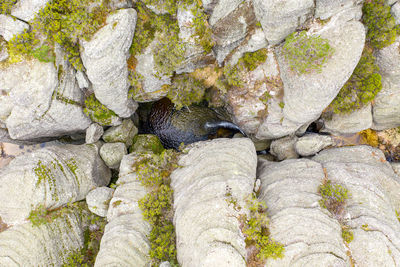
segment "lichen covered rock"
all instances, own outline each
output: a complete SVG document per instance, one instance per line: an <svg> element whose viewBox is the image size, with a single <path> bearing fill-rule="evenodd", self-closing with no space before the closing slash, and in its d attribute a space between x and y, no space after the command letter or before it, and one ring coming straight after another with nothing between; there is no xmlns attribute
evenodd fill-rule
<svg viewBox="0 0 400 267"><path fill-rule="evenodd" d="M174 171L171 176L171 186L174 191L174 222L177 238L177 255L179 263L183 266L246 266L245 260L246 254L244 238L241 234L238 220L235 216L236 213L225 197L229 194L236 200L239 206L245 207L244 201L252 192L255 180L256 154L252 142L248 139L237 138L235 139L217 139L212 141L200 142L191 145L188 149L187 155L182 156L178 164L182 166ZM241 211L245 212L246 208Z"/></svg>
<svg viewBox="0 0 400 267"><path fill-rule="evenodd" d="M55 209L69 203L84 199L89 191L99 186L103 186L108 184L111 176L110 172L98 155L98 147L95 145L60 145L37 150L29 154L22 155L17 157L8 165L0 170L0 194L2 198L0 202L0 217L8 224L14 224L23 222L29 216L30 212L41 205L49 209Z"/></svg>

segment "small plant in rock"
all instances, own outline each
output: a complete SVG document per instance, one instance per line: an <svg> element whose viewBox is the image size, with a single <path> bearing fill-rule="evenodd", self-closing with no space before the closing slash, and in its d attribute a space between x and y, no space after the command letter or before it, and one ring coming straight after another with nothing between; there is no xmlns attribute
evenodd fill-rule
<svg viewBox="0 0 400 267"><path fill-rule="evenodd" d="M388 46L394 42L397 34L397 29L396 25L395 20L391 14L390 10L390 6L385 4L385 0L369 0L364 2L363 9L363 16L362 18L364 23L368 28L367 35L367 39L373 47L379 49Z"/></svg>
<svg viewBox="0 0 400 267"><path fill-rule="evenodd" d="M49 46L45 45L44 45L40 47L34 50L33 49L32 55L40 61L43 62L54 62L55 58L54 52L52 50Z"/></svg>
<svg viewBox="0 0 400 267"><path fill-rule="evenodd" d="M267 59L268 50L265 48L261 49L260 49L254 52L248 52L243 55L241 59L241 60L246 68L247 70L252 71L256 69L260 64L264 63Z"/></svg>
<svg viewBox="0 0 400 267"><path fill-rule="evenodd" d="M108 125L112 122L112 118L118 116L111 110L110 110L105 106L97 100L94 94L92 94L85 99L85 105L84 112L92 121L97 122L103 125Z"/></svg>
<svg viewBox="0 0 400 267"><path fill-rule="evenodd" d="M342 225L342 231L341 236L342 234L342 238L347 244L351 242L352 242L353 238L354 240L354 235L349 226L345 225Z"/></svg>
<svg viewBox="0 0 400 267"><path fill-rule="evenodd" d="M323 66L327 61L334 53L334 49L330 45L328 40L314 35L309 35L304 31L297 33L293 33L287 37L283 46L282 51L292 71L298 74L302 74L309 73L315 71L320 72Z"/></svg>
<svg viewBox="0 0 400 267"><path fill-rule="evenodd" d="M201 81L197 80L192 77L185 74L174 77L173 81L167 96L172 102L178 110L184 107L189 106L194 103L198 103L202 101L206 89Z"/></svg>
<svg viewBox="0 0 400 267"><path fill-rule="evenodd" d="M372 53L372 49L366 47L363 52L361 58L352 75L342 88L339 93L330 105L334 113L349 113L362 107L374 99L377 94L382 88L381 76L378 72L379 68L375 63L375 58Z"/></svg>
<svg viewBox="0 0 400 267"><path fill-rule="evenodd" d="M349 193L347 189L341 185L336 184L332 184L331 180L326 180L323 184L319 186L318 191L322 198L319 201L320 206L328 210L332 214L339 216L341 215L344 209L346 202L349 197Z"/></svg>

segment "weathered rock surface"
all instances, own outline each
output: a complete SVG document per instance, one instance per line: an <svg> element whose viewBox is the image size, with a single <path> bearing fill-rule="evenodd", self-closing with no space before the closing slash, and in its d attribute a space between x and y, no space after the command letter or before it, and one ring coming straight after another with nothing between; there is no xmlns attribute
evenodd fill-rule
<svg viewBox="0 0 400 267"><path fill-rule="evenodd" d="M104 143L100 149L100 155L103 160L108 167L114 169L118 169L123 156L127 154L127 149L124 143L119 142L115 143Z"/></svg>
<svg viewBox="0 0 400 267"><path fill-rule="evenodd" d="M55 69L54 63L42 63L33 59L33 61L17 63L10 66L0 72L0 88L2 88L2 93L0 96L0 126L7 128L10 135L13 139L27 140L45 137L49 137L60 136L84 131L90 125L90 121L83 113L81 104L82 100L82 93L76 83L75 76L75 71L67 62L60 62ZM60 73L60 79L57 77Z"/></svg>
<svg viewBox="0 0 400 267"><path fill-rule="evenodd" d="M133 114L137 107L137 103L128 97L129 86L127 60L129 57L129 48L132 42L137 18L137 13L133 8L121 9L116 11L107 17L106 25L96 32L90 41L81 40L82 51L81 56L84 65L89 79L92 83L94 92L97 99L108 108L112 110L121 117L128 117Z"/></svg>
<svg viewBox="0 0 400 267"><path fill-rule="evenodd" d="M246 266L245 260L246 254L244 238L240 231L240 227L237 217L238 213L228 202L226 197L229 193L237 201L239 206L244 207L245 199L252 193L255 180L256 156L254 146L249 139L239 138L232 139L218 139L211 141L199 142L190 146L187 154L182 156L178 164L183 167L175 170L171 175L171 186L174 191L174 222L177 238L177 257L181 266ZM243 208L241 212L245 213L247 209Z"/></svg>
<svg viewBox="0 0 400 267"><path fill-rule="evenodd" d="M351 7L356 3L357 3L357 0L340 0L336 1L324 0L317 0L316 2L315 11L315 15L313 15L317 18L320 18L321 20L325 20L345 9Z"/></svg>
<svg viewBox="0 0 400 267"><path fill-rule="evenodd" d="M324 126L322 130L323 132L327 132L338 135L345 134L356 133L369 128L373 125L373 122L371 104L368 104L363 107L354 111L349 114L333 114L332 119L328 120L324 120Z"/></svg>
<svg viewBox="0 0 400 267"><path fill-rule="evenodd" d="M21 1L17 1L16 5L12 8L11 15L28 22L33 20L35 16L41 9L45 7L49 0L19 0Z"/></svg>
<svg viewBox="0 0 400 267"><path fill-rule="evenodd" d="M379 50L376 54L376 62L380 70L382 78L382 89L375 98L372 111L374 124L373 129L380 130L387 129L396 127L400 125L400 56L399 52L400 42L400 38L397 38L395 42L389 46Z"/></svg>
<svg viewBox="0 0 400 267"><path fill-rule="evenodd" d="M64 213L61 218L59 217L50 222L37 226L33 226L30 222L20 225L13 226L0 234L0 266L60 266L64 263L68 263L67 258L73 253L75 253L83 247L84 241L84 230L81 219L78 211Z"/></svg>
<svg viewBox="0 0 400 267"><path fill-rule="evenodd" d="M281 77L284 86L283 109L283 114L278 111L276 105L269 106L269 114L260 127L256 137L260 139L276 138L293 133L303 125L307 125L318 118L323 110L330 104L352 73L360 58L364 46L365 36L364 26L359 21L337 22L337 18L332 18L332 21L326 25L316 33L322 37L328 39L330 44L335 50L332 56L323 67L320 73L316 72L307 74L298 75L291 71L288 63L285 59L280 49L277 50Z"/></svg>
<svg viewBox="0 0 400 267"><path fill-rule="evenodd" d="M134 124L131 119L124 119L121 125L112 127L106 130L102 138L106 142L110 143L111 142L120 142L125 143L127 147L131 145L132 145L134 136L138 133L138 129L137 128Z"/></svg>
<svg viewBox="0 0 400 267"><path fill-rule="evenodd" d="M150 232L150 225L143 219L141 210L138 205L139 200L147 194L147 190L143 187L136 174L131 168L140 155L132 153L123 157L120 168L119 178L117 182L117 187L110 202L109 209L107 215L108 224L106 225L104 234L101 241L100 250L96 259L95 266L123 266L129 263L135 263L135 266L148 266L150 260L148 256L150 245L147 236Z"/></svg>
<svg viewBox="0 0 400 267"><path fill-rule="evenodd" d="M280 161L285 159L298 158L298 154L297 154L295 149L295 145L298 139L296 136L289 136L280 139L274 140L271 143L270 149L270 153L276 157Z"/></svg>
<svg viewBox="0 0 400 267"><path fill-rule="evenodd" d="M304 156L310 156L314 155L323 149L333 144L333 139L329 136L322 135L316 134L306 134L298 139L294 146L295 150L299 155Z"/></svg>
<svg viewBox="0 0 400 267"><path fill-rule="evenodd" d="M358 146L324 150L312 159L287 160L277 163L260 160L258 168L258 177L261 181L260 199L266 201L270 218L270 231L273 239L285 245L285 255L283 259L268 260L265 266L295 266L300 265L331 266L350 266L349 254L357 266L395 266L399 264L400 242L399 227L395 211L399 209L400 185L400 180L384 157L382 151L366 146ZM349 198L345 207L345 220L340 222L330 213L325 209L321 208L318 202L321 198L318 192L318 187L327 179L333 183L341 185L349 190ZM341 226L343 222L347 224L354 235L354 240L347 244L348 252L341 236Z"/></svg>
<svg viewBox="0 0 400 267"><path fill-rule="evenodd" d="M10 224L22 223L29 215L30 211L41 205L49 209L55 209L68 203L84 199L89 191L99 186L103 186L108 184L111 176L110 172L98 155L98 147L95 145L60 145L37 150L29 154L18 156L5 167L0 170L0 216L5 223Z"/></svg>
<svg viewBox="0 0 400 267"><path fill-rule="evenodd" d="M314 0L292 0L283 2L279 0L252 0L256 16L258 20L261 24L268 42L273 45L280 43L285 37L291 33L309 17L311 17L314 6Z"/></svg>
<svg viewBox="0 0 400 267"><path fill-rule="evenodd" d="M88 206L88 209L95 214L101 217L106 217L109 206L109 203L111 199L114 192L114 189L107 187L99 187L89 192L86 197L86 202Z"/></svg>
<svg viewBox="0 0 400 267"><path fill-rule="evenodd" d="M396 24L400 24L400 3L398 2L394 4L391 9L391 13L395 19Z"/></svg>
<svg viewBox="0 0 400 267"><path fill-rule="evenodd" d="M96 123L92 123L86 130L85 142L88 144L91 144L97 142L102 136L104 132L104 131L103 127Z"/></svg>
<svg viewBox="0 0 400 267"><path fill-rule="evenodd" d="M29 28L28 24L22 21L18 20L6 15L0 14L0 36L4 36L3 37L6 41L10 41L14 35L21 34L24 30Z"/></svg>

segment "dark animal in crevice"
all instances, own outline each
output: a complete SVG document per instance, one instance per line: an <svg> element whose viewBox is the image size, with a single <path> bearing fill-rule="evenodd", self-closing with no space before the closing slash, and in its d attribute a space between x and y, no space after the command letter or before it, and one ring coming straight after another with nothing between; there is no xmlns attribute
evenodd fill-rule
<svg viewBox="0 0 400 267"><path fill-rule="evenodd" d="M152 104L150 111L147 116L143 129L148 132L157 135L160 139L165 148L171 148L178 149L182 142L186 145L194 142L223 137L232 137L234 134L239 132L246 136L246 134L235 124L220 117L217 112L205 106L197 105L192 105L176 111L173 104L168 98L164 98Z"/></svg>

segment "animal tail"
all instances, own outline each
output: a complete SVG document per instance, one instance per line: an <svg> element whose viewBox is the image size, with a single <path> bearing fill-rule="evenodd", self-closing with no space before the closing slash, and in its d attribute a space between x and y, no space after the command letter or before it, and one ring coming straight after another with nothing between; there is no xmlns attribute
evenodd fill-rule
<svg viewBox="0 0 400 267"><path fill-rule="evenodd" d="M224 128L237 131L239 132L246 137L247 137L246 133L238 126L235 124L231 122L227 121L220 121L216 122L206 122L204 126L204 128L208 131L215 131L219 129L220 128Z"/></svg>

